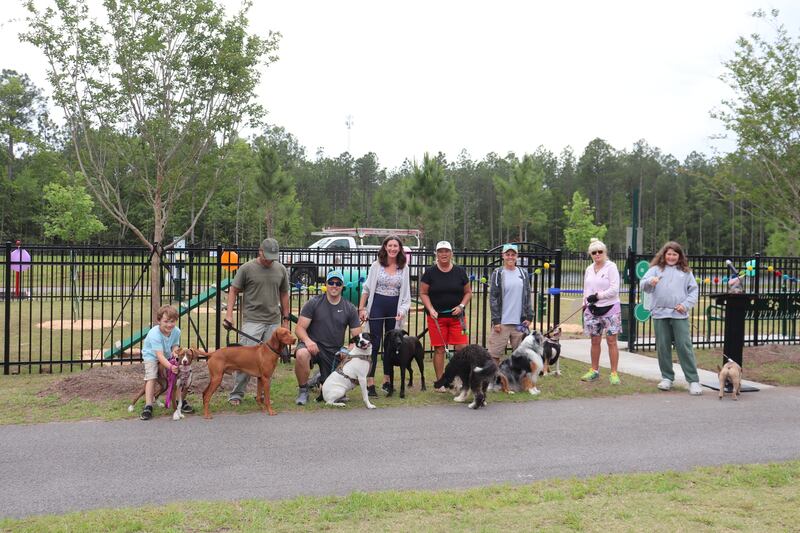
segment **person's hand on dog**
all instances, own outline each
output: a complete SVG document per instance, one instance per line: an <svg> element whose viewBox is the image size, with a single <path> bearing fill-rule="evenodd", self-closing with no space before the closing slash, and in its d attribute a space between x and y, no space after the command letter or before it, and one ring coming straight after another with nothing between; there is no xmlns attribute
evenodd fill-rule
<svg viewBox="0 0 800 533"><path fill-rule="evenodd" d="M317 355L319 352L319 348L317 344L312 340L308 338L308 341L304 343L306 347L311 355Z"/></svg>
<svg viewBox="0 0 800 533"><path fill-rule="evenodd" d="M595 294L589 295L587 298L587 302L590 304L596 304L599 299L598 295L596 292Z"/></svg>
<svg viewBox="0 0 800 533"><path fill-rule="evenodd" d="M230 331L233 327L233 323L227 318L226 317L223 321L222 325L224 326L222 327L228 331Z"/></svg>

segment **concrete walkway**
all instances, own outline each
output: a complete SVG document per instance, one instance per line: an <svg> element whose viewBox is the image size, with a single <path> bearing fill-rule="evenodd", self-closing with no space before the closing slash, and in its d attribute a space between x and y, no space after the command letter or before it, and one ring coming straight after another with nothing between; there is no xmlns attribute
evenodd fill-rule
<svg viewBox="0 0 800 533"><path fill-rule="evenodd" d="M654 351L647 353L652 353L652 357L633 353L620 349L620 357L618 367L619 372L633 375L658 382L662 378ZM561 340L562 349L561 356L583 362L590 366L590 353L591 341L587 338L581 339ZM698 369L701 384L705 386L713 385L715 389L719 387L719 382L716 372ZM679 363L674 363L673 367L675 375L674 385L688 389L688 384ZM601 368L609 368L609 360L605 339L602 343L600 363ZM770 389L774 386L743 380L743 385L747 385L762 389ZM626 342L620 342L620 347L627 346Z"/></svg>

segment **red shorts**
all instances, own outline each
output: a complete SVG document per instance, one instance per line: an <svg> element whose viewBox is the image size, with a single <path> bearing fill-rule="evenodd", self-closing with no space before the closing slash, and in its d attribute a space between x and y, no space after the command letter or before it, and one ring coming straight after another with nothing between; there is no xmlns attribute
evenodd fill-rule
<svg viewBox="0 0 800 533"><path fill-rule="evenodd" d="M447 345L466 345L468 342L468 336L462 332L461 323L458 317L440 317L438 318L439 330L436 326L436 323L429 314L427 317L427 325L432 347L439 347ZM439 329L442 331L440 336Z"/></svg>

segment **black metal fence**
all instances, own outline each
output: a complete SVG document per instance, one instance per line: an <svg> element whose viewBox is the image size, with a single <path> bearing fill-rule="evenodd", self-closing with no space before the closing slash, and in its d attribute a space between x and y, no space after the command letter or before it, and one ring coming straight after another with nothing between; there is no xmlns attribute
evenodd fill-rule
<svg viewBox="0 0 800 533"><path fill-rule="evenodd" d="M63 372L95 365L122 364L140 360L139 345L154 321L151 308L151 252L142 247L103 247L25 246L31 260L21 263L12 261L12 254L17 248L7 242L4 262L0 266L4 287L2 291L2 337L4 373ZM181 314L178 325L182 332L182 344L212 350L237 340L220 326L226 311L228 288L238 266L257 256L258 248L218 248L190 248L165 252L160 255L159 279L162 289L157 301L174 304ZM280 261L290 270L290 314L296 317L307 300L324 290L323 280L326 272L334 268L341 269L347 279L343 296L356 304L370 264L376 259L376 250L335 250L282 249ZM559 312L559 296L548 291L559 284L560 252L521 242L520 263L531 276L537 327L544 329L551 326ZM474 295L466 317L470 342L485 344L490 327L490 317L487 282L492 269L501 265L500 251L494 250L456 252L454 261L467 269ZM419 334L425 327L423 307L417 299L418 278L435 257L432 251L414 250L411 255L412 305L407 327L410 333Z"/></svg>
<svg viewBox="0 0 800 533"><path fill-rule="evenodd" d="M151 253L143 247L103 247L25 246L31 260L13 263L15 246L8 242L0 269L3 360L4 373L61 372L97 365L122 364L140 360L139 343L153 323L150 284ZM797 333L800 310L797 279L800 274L800 258L702 256L689 259L700 286L700 300L689 315L695 346L706 347L722 345L724 311L715 305L713 294L726 291L729 258L744 274L745 288L761 303L748 314L746 337L747 344L780 343L800 344ZM212 350L236 340L220 326L226 311L228 287L239 265L257 256L257 248L190 248L162 253L159 274L162 289L157 301L174 304L179 310L183 344ZM519 263L530 275L536 328L544 330L563 320L566 333L580 333L583 275L590 260L583 254L567 254L531 243L521 243ZM290 313L296 317L304 303L322 291L325 271L339 267L347 278L343 296L356 304L370 264L375 260L376 250L328 250L282 249L280 261L290 270ZM502 264L500 249L455 252L455 262L466 268L474 294L466 316L470 341L485 345L491 326L487 282L492 270ZM651 321L639 322L635 317L636 305L640 303L635 265L653 256L613 254L623 278L620 291L623 306L624 331L621 337L631 351L655 348ZM414 250L411 257L412 307L406 329L417 335L425 328L424 313L417 296L418 278L435 257L432 251Z"/></svg>
<svg viewBox="0 0 800 533"><path fill-rule="evenodd" d="M725 257L721 256L690 257L689 262L699 287L699 302L690 311L691 330L695 347L715 347L723 344L725 309L716 302L715 295L728 292L728 282L731 277L739 277L745 292L752 296L745 324L745 345L776 344L800 344L800 339L797 335L797 325L800 320L800 286L797 281L800 276L800 258L788 257L764 257L757 254L750 256ZM635 305L628 307L629 321L635 325L632 341L634 349L655 349L655 342L651 320L640 322L635 319ZM637 267L644 269L653 256L631 255L626 264L628 278L635 278ZM629 287L629 301L641 304L637 287Z"/></svg>

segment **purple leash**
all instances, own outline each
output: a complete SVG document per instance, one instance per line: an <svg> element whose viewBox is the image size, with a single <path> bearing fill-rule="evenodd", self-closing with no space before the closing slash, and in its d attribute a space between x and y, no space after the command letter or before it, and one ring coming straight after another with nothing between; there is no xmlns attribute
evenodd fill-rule
<svg viewBox="0 0 800 533"><path fill-rule="evenodd" d="M170 367L168 371L167 380L166 407L169 409L171 405L172 395L177 378L176 374L172 372ZM170 364L177 366L178 361L173 355L169 360Z"/></svg>

